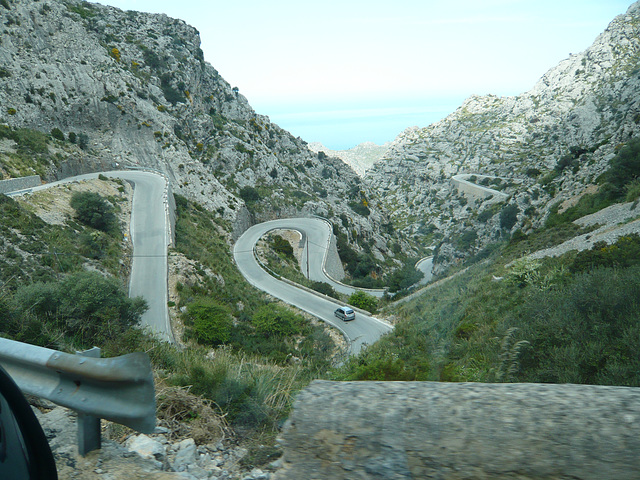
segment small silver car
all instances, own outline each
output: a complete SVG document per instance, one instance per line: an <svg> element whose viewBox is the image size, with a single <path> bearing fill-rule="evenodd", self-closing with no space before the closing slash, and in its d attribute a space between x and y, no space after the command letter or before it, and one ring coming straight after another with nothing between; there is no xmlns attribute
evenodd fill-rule
<svg viewBox="0 0 640 480"><path fill-rule="evenodd" d="M334 315L338 318L342 319L344 321L348 321L355 320L355 313L353 309L349 307L341 307L337 309L336 309L334 313Z"/></svg>

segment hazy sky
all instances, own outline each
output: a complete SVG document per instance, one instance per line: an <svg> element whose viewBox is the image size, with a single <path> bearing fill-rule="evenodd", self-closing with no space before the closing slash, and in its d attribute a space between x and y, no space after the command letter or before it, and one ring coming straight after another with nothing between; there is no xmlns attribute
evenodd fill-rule
<svg viewBox="0 0 640 480"><path fill-rule="evenodd" d="M349 148L364 141L380 143L391 140L405 128L413 125L426 126L450 113L470 94L514 95L529 90L545 72L570 54L586 50L617 14L623 14L634 1L630 0L292 0L102 0L98 2L123 9L162 13L185 20L199 30L205 57L232 86L237 86L256 111L309 142L320 141L334 149Z"/></svg>

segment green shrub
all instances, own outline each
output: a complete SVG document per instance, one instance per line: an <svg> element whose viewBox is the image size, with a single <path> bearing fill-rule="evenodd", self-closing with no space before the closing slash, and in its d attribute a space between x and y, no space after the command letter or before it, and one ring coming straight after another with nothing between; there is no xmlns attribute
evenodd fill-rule
<svg viewBox="0 0 640 480"><path fill-rule="evenodd" d="M621 149L615 157L610 160L610 167L605 176L606 181L613 185L616 196L622 196L624 193L624 187L628 184L640 179L640 138L634 138L628 142L628 144Z"/></svg>
<svg viewBox="0 0 640 480"><path fill-rule="evenodd" d="M259 193L254 187L248 186L240 188L239 195L245 202L250 203L258 202L261 198Z"/></svg>
<svg viewBox="0 0 640 480"><path fill-rule="evenodd" d="M640 267L635 266L622 270L601 268L575 276L567 286L544 294L540 292L531 296L518 311L511 324L519 327L518 339L528 341L530 345L521 355L519 372L516 376L517 381L640 386L640 358L637 353L640 345Z"/></svg>
<svg viewBox="0 0 640 480"><path fill-rule="evenodd" d="M117 219L110 204L101 196L97 193L93 192L74 192L71 198L70 205L76 212L76 216L81 223L96 229L106 232L113 232L117 227Z"/></svg>
<svg viewBox="0 0 640 480"><path fill-rule="evenodd" d="M51 136L55 139L62 141L66 140L65 139L64 133L58 128L56 127L51 130Z"/></svg>
<svg viewBox="0 0 640 480"><path fill-rule="evenodd" d="M620 237L615 244L609 245L604 242L598 242L589 250L585 250L578 253L569 267L570 270L575 273L588 271L598 267L609 267L624 268L640 264L640 236L636 234Z"/></svg>
<svg viewBox="0 0 640 480"><path fill-rule="evenodd" d="M89 140L88 135L84 133L80 133L78 136L78 146L83 150L87 150L88 146L88 142Z"/></svg>
<svg viewBox="0 0 640 480"><path fill-rule="evenodd" d="M628 203L636 200L640 197L640 180L637 179L626 185L626 194L625 199Z"/></svg>
<svg viewBox="0 0 640 480"><path fill-rule="evenodd" d="M67 5L67 7L70 12L77 13L82 19L86 20L92 18L97 14L93 11L94 7L88 2L84 2L83 5Z"/></svg>
<svg viewBox="0 0 640 480"><path fill-rule="evenodd" d="M362 291L359 291L354 293L349 297L348 302L351 305L355 307L360 308L369 312L375 313L378 303L376 298Z"/></svg>
<svg viewBox="0 0 640 480"><path fill-rule="evenodd" d="M299 333L302 321L301 317L288 308L274 303L270 303L259 308L253 315L252 322L257 332L266 337L281 337L288 336Z"/></svg>
<svg viewBox="0 0 640 480"><path fill-rule="evenodd" d="M516 205L511 204L504 207L500 213L500 228L508 231L511 230L517 221L517 217L519 210Z"/></svg>
<svg viewBox="0 0 640 480"><path fill-rule="evenodd" d="M293 258L293 248L289 242L279 235L274 235L271 242L271 248L278 253L283 255L286 257Z"/></svg>
<svg viewBox="0 0 640 480"><path fill-rule="evenodd" d="M423 272L420 271L415 268L415 259L408 259L405 263L402 268L396 270L386 277L386 282L389 292L393 293L396 292L407 289L419 282L424 276Z"/></svg>
<svg viewBox="0 0 640 480"><path fill-rule="evenodd" d="M429 350L433 345L425 331L413 324L404 322L397 325L393 331L356 356L349 357L341 367L332 371L331 375L335 380L354 381L364 380L379 381L419 381L428 379L431 370Z"/></svg>
<svg viewBox="0 0 640 480"><path fill-rule="evenodd" d="M200 298L187 306L187 315L192 326L195 338L201 343L209 345L218 345L229 341L232 325L232 318L228 309L214 300L206 298Z"/></svg>
<svg viewBox="0 0 640 480"><path fill-rule="evenodd" d="M165 73L160 76L161 86L164 95L166 100L173 105L175 105L178 103L186 103L186 98L183 92L173 87L171 83L172 77L170 73Z"/></svg>
<svg viewBox="0 0 640 480"><path fill-rule="evenodd" d="M13 297L13 302L16 307L27 315L34 315L46 328L56 329L71 337L78 345L89 346L102 343L108 339L114 339L139 321L141 316L147 308L146 302L140 297L128 298L127 293L115 278L103 276L101 273L84 271L66 276L59 282L38 282L18 288Z"/></svg>
<svg viewBox="0 0 640 480"><path fill-rule="evenodd" d="M325 282L315 281L311 283L311 288L316 291L323 294L333 298L339 298L339 295L331 285Z"/></svg>
<svg viewBox="0 0 640 480"><path fill-rule="evenodd" d="M348 204L351 209L356 213L362 216L367 217L370 215L370 209L361 201L353 201Z"/></svg>
<svg viewBox="0 0 640 480"><path fill-rule="evenodd" d="M20 149L26 149L36 153L45 153L48 151L47 140L47 136L41 132L25 128L19 128L14 133L14 138Z"/></svg>

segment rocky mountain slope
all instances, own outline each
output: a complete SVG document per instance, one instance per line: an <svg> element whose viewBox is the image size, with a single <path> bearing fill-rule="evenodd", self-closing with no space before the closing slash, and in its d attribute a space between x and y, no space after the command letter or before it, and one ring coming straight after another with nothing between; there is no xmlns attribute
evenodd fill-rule
<svg viewBox="0 0 640 480"><path fill-rule="evenodd" d="M378 145L372 142L365 142L347 150L332 150L317 142L313 142L308 145L311 150L317 153L322 152L326 155L339 158L352 168L359 176L364 176L366 172L373 164L384 156L390 145L390 141L382 145Z"/></svg>
<svg viewBox="0 0 640 480"><path fill-rule="evenodd" d="M369 188L341 160L312 153L302 139L296 138L254 111L236 88L232 88L203 57L198 32L182 21L161 15L128 11L77 0L3 0L0 4L0 122L15 128L28 127L47 133L55 131L62 144L75 143L83 148L63 148L46 170L47 179L103 168L143 167L159 170L170 176L174 192L190 197L230 222L235 237L253 222L283 216L315 214L333 219L339 227L348 218L344 233L353 241L370 244L379 258L394 256L387 246L391 235L380 228L389 221ZM365 203L369 214L362 215L352 210ZM7 168L2 168L3 178L11 174Z"/></svg>
<svg viewBox="0 0 640 480"><path fill-rule="evenodd" d="M547 72L530 91L514 97L472 96L448 117L426 128L410 128L398 136L382 159L366 175L365 180L384 202L396 226L427 246L434 241L441 242L437 262L440 268L476 253L495 239L520 229L526 233L542 224L552 205L576 197L594 185L619 147L640 131L640 3L634 3L625 15L619 15L586 51L571 56ZM510 195L505 204L497 198L481 199L460 193L451 178L457 174L472 174L471 179ZM506 229L500 225L500 213L506 205L517 208L517 220Z"/></svg>

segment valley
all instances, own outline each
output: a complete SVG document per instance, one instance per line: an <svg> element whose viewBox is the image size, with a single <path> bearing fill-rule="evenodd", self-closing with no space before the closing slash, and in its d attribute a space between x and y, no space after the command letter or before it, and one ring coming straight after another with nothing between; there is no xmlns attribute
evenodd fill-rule
<svg viewBox="0 0 640 480"><path fill-rule="evenodd" d="M283 448L275 441L290 415L296 396L315 380L338 382L470 382L640 386L637 350L640 328L640 1L616 18L586 51L569 56L542 76L530 90L514 97L472 96L447 118L428 126L408 128L388 145L365 144L340 153L295 137L252 109L248 100L203 59L198 32L181 20L76 0L0 1L0 175L3 180L38 176L49 188L0 198L0 336L70 352L99 345L108 357L142 350L150 355L159 387L157 402L172 413L159 417L166 454L175 463L178 442L195 437L204 459L195 479L277 478ZM144 190L141 170L161 173L163 186L149 185L154 197L139 211L133 198ZM209 442L190 422L201 415L203 404L222 432ZM332 315L338 305L356 307L356 321L341 322ZM150 318L170 326L160 338L144 327ZM114 446L136 434L108 426ZM57 184L62 180L87 173L91 180ZM428 280L415 267L429 257ZM161 258L156 268L145 262ZM142 270L144 280L132 280Z"/></svg>

